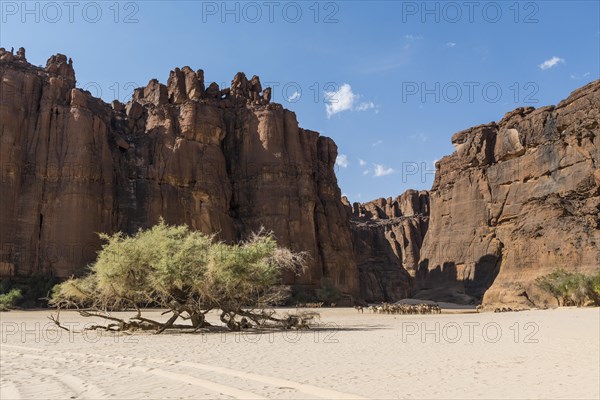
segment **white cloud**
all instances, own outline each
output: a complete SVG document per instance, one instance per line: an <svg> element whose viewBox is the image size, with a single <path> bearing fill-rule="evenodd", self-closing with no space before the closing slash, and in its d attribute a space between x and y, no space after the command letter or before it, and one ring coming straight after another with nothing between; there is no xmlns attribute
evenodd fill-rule
<svg viewBox="0 0 600 400"><path fill-rule="evenodd" d="M336 160L336 165L337 165L343 168L347 168L349 164L347 157L345 154L339 154Z"/></svg>
<svg viewBox="0 0 600 400"><path fill-rule="evenodd" d="M562 58L555 56L554 56L550 59L545 61L537 66L542 70L546 70L551 68L559 64L559 63L564 64L567 62Z"/></svg>
<svg viewBox="0 0 600 400"><path fill-rule="evenodd" d="M377 140L376 142L372 143L372 146L375 147L383 143L383 141L381 140Z"/></svg>
<svg viewBox="0 0 600 400"><path fill-rule="evenodd" d="M392 174L395 171L391 168L387 168L380 164L374 164L374 176L376 177L380 177Z"/></svg>
<svg viewBox="0 0 600 400"><path fill-rule="evenodd" d="M295 91L291 96L289 96L287 100L292 103L298 101L300 99L301 95L299 92Z"/></svg>
<svg viewBox="0 0 600 400"><path fill-rule="evenodd" d="M354 102L358 96L352 92L351 86L348 84L343 84L337 92L325 92L326 110L328 118L338 113L352 109Z"/></svg>
<svg viewBox="0 0 600 400"><path fill-rule="evenodd" d="M359 165L362 167L366 166L367 162L362 159L359 158Z"/></svg>
<svg viewBox="0 0 600 400"><path fill-rule="evenodd" d="M376 107L374 103L370 101L368 102L363 102L359 104L356 108L357 111L366 111L370 109L374 109Z"/></svg>
<svg viewBox="0 0 600 400"><path fill-rule="evenodd" d="M363 173L364 176L368 175L370 172L370 170L368 169L366 170L364 170Z"/></svg>
<svg viewBox="0 0 600 400"><path fill-rule="evenodd" d="M581 80L586 78L590 76L590 72L585 72L587 73L579 74L573 74L569 77L573 80Z"/></svg>
<svg viewBox="0 0 600 400"><path fill-rule="evenodd" d="M449 42L445 44L447 45L445 46L452 48L456 46L457 44L454 42Z"/></svg>
<svg viewBox="0 0 600 400"><path fill-rule="evenodd" d="M364 111L376 108L376 105L370 101L363 102L356 104L362 95L354 93L350 85L344 82L337 91L325 91L326 112L328 118L344 111Z"/></svg>

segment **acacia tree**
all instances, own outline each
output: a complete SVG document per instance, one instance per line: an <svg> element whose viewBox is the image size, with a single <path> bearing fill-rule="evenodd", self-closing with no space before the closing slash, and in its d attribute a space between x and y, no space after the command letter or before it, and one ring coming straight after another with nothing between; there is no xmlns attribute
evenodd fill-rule
<svg viewBox="0 0 600 400"><path fill-rule="evenodd" d="M262 229L243 242L231 245L216 241L214 237L190 230L187 226L168 226L162 219L156 226L129 236L119 233L112 235L100 234L105 243L86 275L80 278L72 278L56 286L53 291L51 304L60 310L66 308L77 308L82 315L100 317L111 321L108 326L93 326L97 329L119 330L154 329L160 334L168 329L191 329L214 328L204 317L210 310L218 310L221 321L231 330L237 330L273 326L287 328L303 326L316 315L309 313L279 316L268 306L279 304L285 300L289 292L281 281L282 272L289 269L299 275L306 267L306 253L294 252L278 246L272 234ZM170 317L165 323L142 317L143 309L150 306L164 308ZM136 315L127 320L110 315L108 311L134 309ZM189 321L185 324L177 324L180 320Z"/></svg>

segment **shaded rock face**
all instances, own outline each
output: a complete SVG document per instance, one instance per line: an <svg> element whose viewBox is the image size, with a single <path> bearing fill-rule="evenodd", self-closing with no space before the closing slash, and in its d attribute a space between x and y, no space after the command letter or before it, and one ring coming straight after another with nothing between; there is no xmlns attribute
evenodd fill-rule
<svg viewBox="0 0 600 400"><path fill-rule="evenodd" d="M286 276L287 283L316 286L324 276L345 292L357 296L359 290L357 269L353 257L350 226L334 172L337 148L333 141L314 132L299 128L295 114L270 101L270 90L263 90L257 76L249 80L241 73L236 75L231 88L221 90L214 83L205 88L204 73L186 67L172 71L166 86L153 79L145 88L136 89L131 102L125 105L116 101L109 105L76 87L72 62L62 55L52 56L43 70L26 62L24 49L17 57L0 48L0 163L2 170L0 209L1 258L0 275L29 276L40 273L67 278L93 260L101 244L96 233L123 231L129 233L155 224L162 215L169 224L184 224L206 233L217 233L222 240L236 241L262 226L273 231L281 245L310 252L311 261L307 272L302 277Z"/></svg>
<svg viewBox="0 0 600 400"><path fill-rule="evenodd" d="M361 297L368 302L395 301L411 296L419 259L420 249L427 231L429 211L429 192L410 190L395 199L380 199L363 204L355 203L351 205L345 201L352 225L352 239L359 275Z"/></svg>
<svg viewBox="0 0 600 400"><path fill-rule="evenodd" d="M551 272L559 266L571 271L592 272L600 267L600 81L596 81L576 91L555 107L534 108L519 108L505 115L501 122L475 127L456 134L452 139L456 152L438 162L435 181L430 193L431 213L428 232L421 250L421 259L416 281L417 297L455 301L530 305L539 305L550 300L534 286L534 278Z"/></svg>

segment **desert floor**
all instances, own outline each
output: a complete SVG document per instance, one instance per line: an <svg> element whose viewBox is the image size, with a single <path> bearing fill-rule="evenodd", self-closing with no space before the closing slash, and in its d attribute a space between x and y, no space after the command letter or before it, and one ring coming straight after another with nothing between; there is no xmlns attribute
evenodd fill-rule
<svg viewBox="0 0 600 400"><path fill-rule="evenodd" d="M340 308L321 310L320 329L259 334L175 334L118 336L93 332L72 334L57 329L47 318L49 311L16 311L1 313L0 398L91 398L140 399L189 398L481 398L600 398L600 308L578 309L573 308L505 313L469 313L447 310L442 315L380 315ZM90 321L72 312L62 312L61 323L72 323L77 331Z"/></svg>

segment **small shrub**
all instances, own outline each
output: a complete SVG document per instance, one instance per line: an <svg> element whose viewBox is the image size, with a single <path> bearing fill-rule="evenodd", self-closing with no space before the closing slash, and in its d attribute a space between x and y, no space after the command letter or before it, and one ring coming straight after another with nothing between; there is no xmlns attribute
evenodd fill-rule
<svg viewBox="0 0 600 400"><path fill-rule="evenodd" d="M0 293L7 293L14 289L18 289L21 293L21 297L18 301L19 307L26 308L43 308L48 307L48 301L53 287L60 281L56 278L51 276L41 274L37 274L24 279L15 279L17 278L4 279L0 281Z"/></svg>
<svg viewBox="0 0 600 400"><path fill-rule="evenodd" d="M4 294L0 294L0 311L5 311L9 310L15 306L16 304L22 297L21 290L14 288L8 292Z"/></svg>
<svg viewBox="0 0 600 400"><path fill-rule="evenodd" d="M600 305L600 270L598 270L595 274L590 277L589 278L588 282L589 288L589 294L591 298L591 299L596 305Z"/></svg>
<svg viewBox="0 0 600 400"><path fill-rule="evenodd" d="M593 275L587 275L580 273L568 272L560 268L549 274L537 278L535 282L536 286L553 296L557 301L559 305L566 306L583 306L589 303L596 305L600 305L600 270Z"/></svg>

